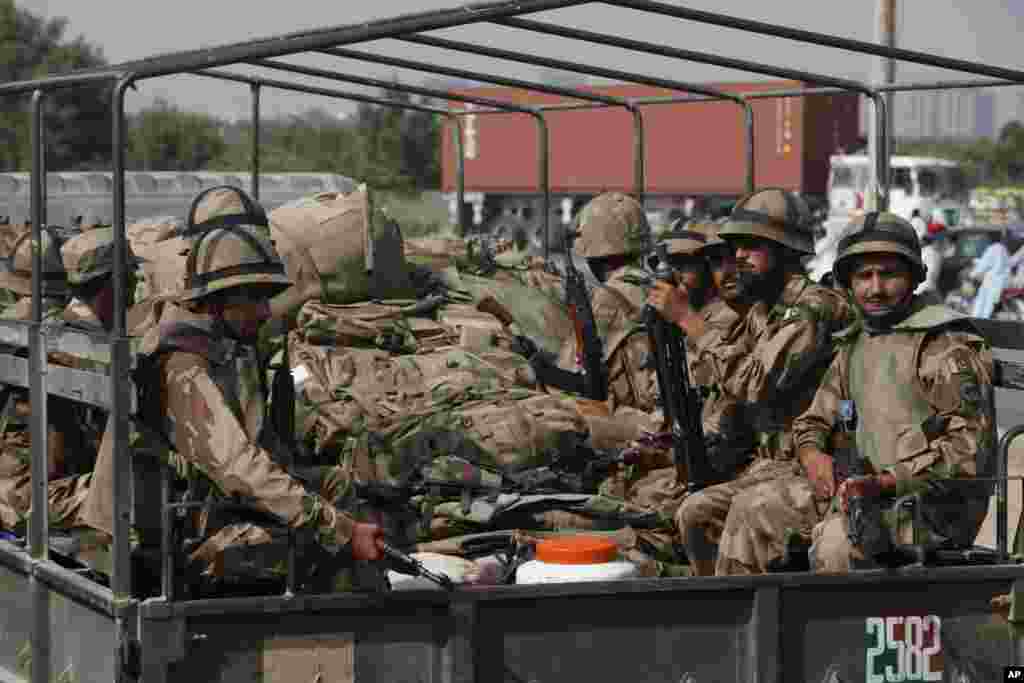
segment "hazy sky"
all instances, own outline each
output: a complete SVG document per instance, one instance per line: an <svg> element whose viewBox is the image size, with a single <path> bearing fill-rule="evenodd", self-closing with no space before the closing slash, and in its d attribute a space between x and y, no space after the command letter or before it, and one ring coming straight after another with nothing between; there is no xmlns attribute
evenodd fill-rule
<svg viewBox="0 0 1024 683"><path fill-rule="evenodd" d="M71 36L80 34L102 47L107 58L113 62L326 26L349 24L405 13L462 5L458 0L292 0L288 2L231 0L15 0L20 5L42 15L68 17ZM869 78L873 68L873 57L764 37L594 4L534 15L541 19L598 31L615 32L642 40L861 79ZM1019 49L1024 21L1024 0L896 0L899 5L898 45L902 47L1024 70L1024 50ZM535 53L686 80L757 80L757 75L624 52L618 49L529 34L511 29L483 25L449 30L435 34L510 48L521 48L525 36ZM667 0L671 3L866 40L874 40L875 0ZM248 116L249 104L248 88L189 76L158 79L141 84L133 103L136 107L158 96L168 97L182 106L224 116ZM552 77L530 66L472 57L391 41L377 41L359 49L416 58L444 58L444 63L532 79ZM362 74L417 83L423 74L331 58L293 57L298 62L323 66L334 64ZM269 115L288 113L314 105L340 112L350 106L321 98L291 95L267 95L264 111ZM1024 99L1024 88L999 88L997 125L1015 112ZM931 68L900 64L896 79L933 79L970 77ZM332 88L331 83L307 81Z"/></svg>

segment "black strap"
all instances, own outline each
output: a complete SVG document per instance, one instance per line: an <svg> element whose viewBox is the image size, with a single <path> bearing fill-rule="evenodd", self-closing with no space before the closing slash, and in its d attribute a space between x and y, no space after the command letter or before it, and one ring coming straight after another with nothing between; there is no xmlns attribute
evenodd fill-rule
<svg viewBox="0 0 1024 683"><path fill-rule="evenodd" d="M187 258L185 285L186 289L192 289L217 279L245 273L255 273L279 275L285 275L283 264L275 261L256 237L247 231L241 229L241 225L229 225L208 228L197 236ZM199 275L196 274L196 263L200 247L203 241L220 228L237 235L247 242L258 252L264 261L260 264L243 264Z"/></svg>
<svg viewBox="0 0 1024 683"><path fill-rule="evenodd" d="M209 194L217 190L230 190L236 193L242 203L246 213L244 224L269 227L269 222L263 208L257 204L240 188L229 185L219 185L204 190L193 200L188 215L186 229L186 234L194 234L198 227L206 226L206 227L223 225L228 218L236 218L235 216L214 218L197 225L195 221L195 213L201 201Z"/></svg>

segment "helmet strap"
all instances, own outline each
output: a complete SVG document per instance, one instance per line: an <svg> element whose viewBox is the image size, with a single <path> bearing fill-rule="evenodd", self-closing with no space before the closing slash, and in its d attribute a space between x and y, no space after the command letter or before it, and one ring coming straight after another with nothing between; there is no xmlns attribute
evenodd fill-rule
<svg viewBox="0 0 1024 683"><path fill-rule="evenodd" d="M890 309L880 313L871 314L858 307L865 320L865 327L869 334L877 334L887 332L895 325L909 317L913 311L915 300L913 288L900 303Z"/></svg>

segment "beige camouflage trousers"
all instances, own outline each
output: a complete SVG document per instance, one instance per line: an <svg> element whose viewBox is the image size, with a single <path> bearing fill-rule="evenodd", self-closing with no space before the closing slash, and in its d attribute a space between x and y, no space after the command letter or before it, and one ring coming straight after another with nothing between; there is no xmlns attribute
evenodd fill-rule
<svg viewBox="0 0 1024 683"><path fill-rule="evenodd" d="M0 454L0 526L7 530L13 530L28 518L31 507L31 468L20 454L6 450ZM53 480L48 483L49 523L51 527L67 529L85 525L80 516L81 509L87 494L92 473Z"/></svg>
<svg viewBox="0 0 1024 683"><path fill-rule="evenodd" d="M719 543L715 573L719 575L764 573L771 561L782 555L787 529L796 529L809 535L813 526L820 518L812 491L796 460L757 459L734 481L709 487L686 498L675 515L676 524L695 572L700 572L699 561L711 560L700 549L691 547L694 536L702 533L708 544Z"/></svg>
<svg viewBox="0 0 1024 683"><path fill-rule="evenodd" d="M795 533L806 539L810 539L813 528L821 519L828 502L816 501L812 486L794 461L791 472L749 488L737 496L727 517L719 546L719 553L715 568L716 575L746 575L767 573L770 563L784 555L787 535Z"/></svg>

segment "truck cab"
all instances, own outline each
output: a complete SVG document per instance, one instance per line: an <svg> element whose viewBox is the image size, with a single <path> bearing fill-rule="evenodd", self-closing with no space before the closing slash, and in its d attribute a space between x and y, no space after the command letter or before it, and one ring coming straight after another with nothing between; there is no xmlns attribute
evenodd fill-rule
<svg viewBox="0 0 1024 683"><path fill-rule="evenodd" d="M967 208L967 189L962 170L958 163L950 160L928 157L892 156L890 164L890 211L907 219L911 218L915 209L924 217L930 217L936 209L942 211L945 224L949 227L957 227L963 210ZM867 155L832 155L830 159L830 173L828 187L830 214L834 216L847 216L852 211L864 209L870 183L871 161Z"/></svg>

